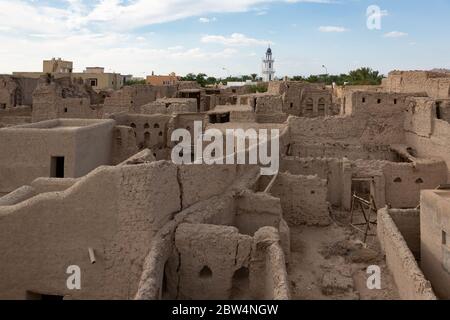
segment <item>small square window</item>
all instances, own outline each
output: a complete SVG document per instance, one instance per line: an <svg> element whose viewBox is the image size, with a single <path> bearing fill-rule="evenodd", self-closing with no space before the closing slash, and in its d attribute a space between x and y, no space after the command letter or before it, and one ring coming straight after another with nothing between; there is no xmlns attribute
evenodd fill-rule
<svg viewBox="0 0 450 320"><path fill-rule="evenodd" d="M378 99L377 102L379 104L381 104L381 99Z"/></svg>
<svg viewBox="0 0 450 320"><path fill-rule="evenodd" d="M366 102L366 98L364 96L362 99L362 103L365 103Z"/></svg>
<svg viewBox="0 0 450 320"><path fill-rule="evenodd" d="M394 99L394 103L396 106L397 103L397 99Z"/></svg>

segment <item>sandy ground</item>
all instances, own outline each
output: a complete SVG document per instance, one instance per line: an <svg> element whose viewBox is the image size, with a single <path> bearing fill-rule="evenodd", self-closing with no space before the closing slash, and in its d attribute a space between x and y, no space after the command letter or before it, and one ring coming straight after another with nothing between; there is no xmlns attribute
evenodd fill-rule
<svg viewBox="0 0 450 320"><path fill-rule="evenodd" d="M386 266L375 237L370 238L367 245L363 244L359 234L345 222L336 221L327 227L311 227L307 226L291 227L291 261L288 267L288 272L291 285L292 298L296 300L386 300L399 299L398 292L391 275ZM368 276L367 269L370 265L378 265L382 271L381 280L382 286L381 290L369 290L366 285ZM342 216L348 216L344 212Z"/></svg>

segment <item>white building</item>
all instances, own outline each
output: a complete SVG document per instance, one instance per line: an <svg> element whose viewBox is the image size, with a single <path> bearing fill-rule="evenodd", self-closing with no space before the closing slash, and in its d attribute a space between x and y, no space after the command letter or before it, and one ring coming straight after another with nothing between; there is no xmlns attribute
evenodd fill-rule
<svg viewBox="0 0 450 320"><path fill-rule="evenodd" d="M263 80L267 82L273 81L275 72L274 65L275 60L273 59L272 52L270 46L267 50L265 58L263 58L263 65L262 70Z"/></svg>

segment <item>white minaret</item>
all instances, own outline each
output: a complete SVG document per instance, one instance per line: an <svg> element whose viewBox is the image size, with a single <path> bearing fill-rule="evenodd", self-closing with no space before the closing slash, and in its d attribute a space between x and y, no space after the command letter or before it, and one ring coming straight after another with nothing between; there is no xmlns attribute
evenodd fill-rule
<svg viewBox="0 0 450 320"><path fill-rule="evenodd" d="M263 80L267 82L273 81L275 72L274 67L274 63L275 61L272 56L272 51L270 47L267 50L265 58L263 60L262 75L263 73Z"/></svg>

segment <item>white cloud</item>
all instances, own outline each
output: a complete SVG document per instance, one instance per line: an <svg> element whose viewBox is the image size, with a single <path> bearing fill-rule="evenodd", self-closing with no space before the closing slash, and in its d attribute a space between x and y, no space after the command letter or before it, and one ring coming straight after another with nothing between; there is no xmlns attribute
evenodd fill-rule
<svg viewBox="0 0 450 320"><path fill-rule="evenodd" d="M231 0L227 1L205 0L136 0L132 1L112 0L101 0L93 2L86 0L65 0L67 3L66 7L56 7L40 4L36 1L17 0L13 2L9 0L0 0L0 26L29 31L54 33L57 29L62 31L97 28L112 31L119 31L130 30L148 25L173 21L195 16L204 18L206 14L219 13L246 12L257 6L275 2L296 3L304 2L313 3L333 3L333 0ZM200 19L204 20L209 18Z"/></svg>
<svg viewBox="0 0 450 320"><path fill-rule="evenodd" d="M208 23L217 21L217 18L216 17L210 18L205 17L201 17L200 19L199 17L199 22L204 23Z"/></svg>
<svg viewBox="0 0 450 320"><path fill-rule="evenodd" d="M201 42L206 43L212 43L221 44L227 46L245 46L256 45L261 46L270 44L274 44L270 41L266 40L261 40L247 37L246 35L238 33L233 33L228 37L220 35L206 35L201 38Z"/></svg>
<svg viewBox="0 0 450 320"><path fill-rule="evenodd" d="M404 37L408 36L408 33L397 31L394 31L384 34L384 37L389 38L397 38Z"/></svg>
<svg viewBox="0 0 450 320"><path fill-rule="evenodd" d="M60 57L74 62L75 71L80 72L87 66L100 64L106 67L108 71L114 71L139 76L157 69L160 73L169 72L175 70L180 73L195 70L203 70L211 72L211 68L221 63L225 59L233 59L238 53L236 48L226 48L215 50L207 50L199 47L189 48L178 46L161 49L149 44L151 41L135 41L137 37L114 33L105 33L103 34L80 34L67 37L35 38L24 39L20 41L0 35L2 58L0 62L0 73L9 73L15 71L41 71L42 59L54 57ZM211 62L209 66L205 65L205 61ZM16 62L11 66L12 60Z"/></svg>
<svg viewBox="0 0 450 320"><path fill-rule="evenodd" d="M0 38L2 57L0 61L0 73L16 71L40 71L42 60L55 56L74 61L76 70L80 72L85 66L101 64L118 72L141 74L144 68L159 69L162 74L165 66L170 66L169 72L173 70L188 71L198 63L198 69L212 69L224 59L231 58L239 52L230 47L261 45L268 45L271 41L254 39L238 33L228 36L204 36L203 43L220 43L227 46L221 50L208 50L204 48L185 48L181 47L167 48L170 44L157 42L157 36L154 40L149 33L144 34L136 29L156 24L191 18L199 19L199 22L214 21L214 15L225 13L247 12L274 3L292 3L305 2L328 3L333 2L326 0L230 0L224 1L208 0L79 0L37 1L33 0L0 0Z"/></svg>
<svg viewBox="0 0 450 320"><path fill-rule="evenodd" d="M334 32L336 33L340 33L344 32L349 31L348 29L340 26L320 26L318 30L321 32L330 33Z"/></svg>

